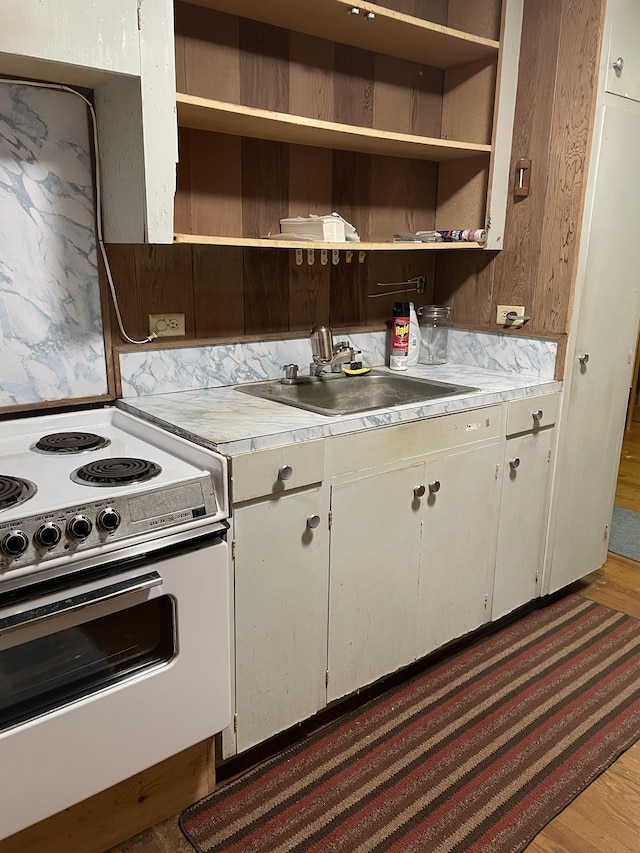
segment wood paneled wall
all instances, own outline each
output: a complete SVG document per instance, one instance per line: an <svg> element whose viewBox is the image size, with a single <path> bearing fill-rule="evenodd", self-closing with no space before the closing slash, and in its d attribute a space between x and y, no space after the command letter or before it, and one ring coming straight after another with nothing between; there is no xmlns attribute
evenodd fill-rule
<svg viewBox="0 0 640 853"><path fill-rule="evenodd" d="M504 249L492 258L452 253L438 253L434 299L452 305L456 323L473 328L494 330L497 304L523 305L533 318L520 333L562 337L568 332L584 199L590 137L594 119L595 91L603 24L605 0L525 0L519 79L511 162L513 167L520 158L532 159L531 189L529 197L514 197L515 167L511 172Z"/></svg>
<svg viewBox="0 0 640 853"><path fill-rule="evenodd" d="M334 327L382 326L390 315L393 297L368 298L379 289L376 282L397 281L423 274L427 276L427 294L417 303L450 303L457 326L495 331L496 304L522 304L533 318L519 334L550 336L563 340L568 328L584 194L587 157L594 110L596 78L605 0L526 0L512 157L532 159L531 195L519 199L513 196L514 170L511 174L504 249L498 253L475 251L369 253L364 263L319 264L296 266L292 251L277 249L247 249L207 246L108 246L129 335L140 338L148 334L147 314L165 311L186 313L187 335L177 343L303 332L317 322L330 322ZM247 233L246 215L253 216L252 230L259 233L274 225L286 184L290 213L317 212L331 197L345 217L360 227L363 220L376 238L388 230L424 228L434 205L428 171L433 164L315 150L315 164L295 146L223 137L219 146L230 149L224 167L212 156L206 134L192 131L181 135L181 156L197 174L198 196L206 196L210 181L217 194L240 179L229 163L242 164L244 188L259 200L250 213L239 208L235 188L228 191L229 202L206 212L207 205L185 205L190 170L181 170L176 216L194 232L216 233L216 227ZM372 121L376 98L367 87L337 101L318 71L317 102L308 108L336 118L340 110L355 111L359 97L364 122ZM250 66L227 73L223 56L220 68L209 68L207 86L233 88L225 97L257 97L256 73ZM284 74L281 39L274 39L273 96L290 105L304 66L290 57ZM384 5L415 13L420 0L388 0ZM409 211L398 199L413 187L415 207ZM187 23L182 24L182 83L188 74L183 52ZM224 26L216 38L222 43L240 37L239 30L225 36ZM449 0L448 16L464 12L459 3ZM430 2L430 14L439 4L442 15L447 4ZM331 180L327 179L326 157L331 159ZM488 13L483 27L496 26ZM257 38L251 27L241 38ZM419 96L426 105L429 90L422 90ZM197 7L188 7L188 15L199 15ZM386 170L384 180L370 179ZM394 181L399 188L394 202Z"/></svg>
<svg viewBox="0 0 640 853"><path fill-rule="evenodd" d="M315 254L315 263L297 265L293 250L225 247L194 245L157 246L114 244L106 247L127 334L134 339L142 339L149 333L148 314L165 312L185 314L186 336L180 339L168 338L160 342L197 343L205 340L237 340L244 337L307 332L317 323L329 323L336 328L357 326L381 328L390 319L394 297L379 294L403 288L378 286L423 275L427 278L425 295L402 294L402 299L412 299L419 305L432 303L435 259L433 252L372 252L359 264L357 249L351 263L347 263L342 251L340 263L321 265L319 249ZM112 307L110 320L115 342L119 339Z"/></svg>

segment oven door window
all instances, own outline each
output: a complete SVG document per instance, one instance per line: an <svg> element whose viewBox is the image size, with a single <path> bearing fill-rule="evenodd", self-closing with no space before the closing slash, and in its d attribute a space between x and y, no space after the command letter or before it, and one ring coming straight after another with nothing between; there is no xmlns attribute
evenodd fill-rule
<svg viewBox="0 0 640 853"><path fill-rule="evenodd" d="M174 601L170 596L164 595L79 625L0 651L0 731L37 717L172 660L176 652L176 625Z"/></svg>

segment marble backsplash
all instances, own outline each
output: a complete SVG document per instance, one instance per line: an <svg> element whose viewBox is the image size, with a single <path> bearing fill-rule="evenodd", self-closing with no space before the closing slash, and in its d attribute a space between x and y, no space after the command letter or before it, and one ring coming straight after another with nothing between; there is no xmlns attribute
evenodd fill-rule
<svg viewBox="0 0 640 853"><path fill-rule="evenodd" d="M75 95L64 92L0 82L0 407L100 396L108 393L99 291L94 218L93 181L86 105Z"/></svg>
<svg viewBox="0 0 640 853"><path fill-rule="evenodd" d="M296 339L252 342L169 349L138 350L119 354L123 398L217 387L280 377L285 364L296 363L306 374L312 355L310 339L306 336ZM503 373L513 373L526 377L553 379L557 349L557 343L546 340L452 329L449 334L448 361ZM350 343L362 351L364 362L374 367L388 363L388 332L356 333L348 336Z"/></svg>

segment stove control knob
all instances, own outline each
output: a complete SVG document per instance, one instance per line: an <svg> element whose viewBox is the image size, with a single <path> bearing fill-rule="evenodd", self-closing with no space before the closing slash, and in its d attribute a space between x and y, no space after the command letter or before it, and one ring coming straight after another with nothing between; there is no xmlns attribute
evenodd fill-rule
<svg viewBox="0 0 640 853"><path fill-rule="evenodd" d="M20 530L12 530L3 537L0 543L0 550L6 555L10 557L17 557L23 554L27 549L29 544L29 540L26 534Z"/></svg>
<svg viewBox="0 0 640 853"><path fill-rule="evenodd" d="M113 532L118 528L121 522L121 517L119 512L113 507L107 507L98 514L97 521L97 525L100 530L107 532Z"/></svg>
<svg viewBox="0 0 640 853"><path fill-rule="evenodd" d="M77 540L83 540L87 538L91 532L92 528L92 523L90 519L83 515L79 514L70 519L67 524L67 533L70 538Z"/></svg>
<svg viewBox="0 0 640 853"><path fill-rule="evenodd" d="M54 523L50 522L44 524L39 527L35 534L35 540L38 545L43 548L50 549L56 546L60 542L62 535L60 527Z"/></svg>

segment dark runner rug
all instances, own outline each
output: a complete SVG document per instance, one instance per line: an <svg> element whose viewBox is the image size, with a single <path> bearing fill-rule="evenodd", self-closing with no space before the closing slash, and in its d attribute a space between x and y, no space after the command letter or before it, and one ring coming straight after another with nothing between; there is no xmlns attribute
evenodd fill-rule
<svg viewBox="0 0 640 853"><path fill-rule="evenodd" d="M492 851L503 853L521 851L544 826L640 736L640 622L573 594L528 615L445 660L222 787L184 812L179 825L193 846L202 853L233 851L237 853L372 853L377 850L410 853Z"/></svg>

